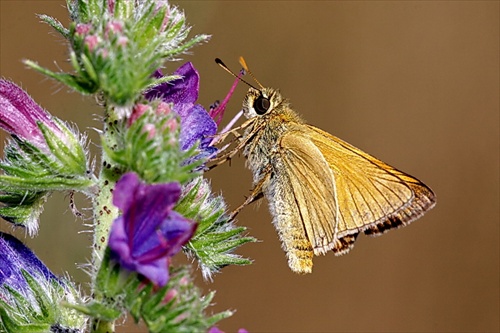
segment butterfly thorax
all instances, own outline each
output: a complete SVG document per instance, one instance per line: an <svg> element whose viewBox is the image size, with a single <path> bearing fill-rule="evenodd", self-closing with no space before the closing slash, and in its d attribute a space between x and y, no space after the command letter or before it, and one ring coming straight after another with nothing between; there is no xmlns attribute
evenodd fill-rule
<svg viewBox="0 0 500 333"><path fill-rule="evenodd" d="M291 109L289 101L281 96L278 90L271 88L265 88L261 90L250 88L243 103L243 111L246 117L252 120L252 124L247 129L244 134L244 139L247 143L243 153L247 160L247 165L252 171L254 175L254 181L258 181L262 173L262 169L272 164L279 146L280 139L284 133L289 132L291 128L304 123L303 119L294 111ZM263 110L260 99L265 99L264 103L269 103L267 110Z"/></svg>

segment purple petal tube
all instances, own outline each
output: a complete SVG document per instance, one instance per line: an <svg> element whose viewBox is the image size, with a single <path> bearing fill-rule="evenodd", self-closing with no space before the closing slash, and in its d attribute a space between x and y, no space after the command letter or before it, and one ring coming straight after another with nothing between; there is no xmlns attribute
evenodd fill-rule
<svg viewBox="0 0 500 333"><path fill-rule="evenodd" d="M44 110L23 90L12 82L0 79L0 128L2 128L11 134L17 136L22 139L30 142L42 150L49 151L42 133L36 122L44 123L47 128L60 137L64 135L60 128L54 122L49 114Z"/></svg>
<svg viewBox="0 0 500 333"><path fill-rule="evenodd" d="M37 279L42 280L40 286L46 285L48 281L53 280L60 281L38 258L34 253L19 240L13 236L0 231L0 297L4 298L8 296L3 295L3 285L7 285L24 295L31 295L31 290L20 270L24 270Z"/></svg>

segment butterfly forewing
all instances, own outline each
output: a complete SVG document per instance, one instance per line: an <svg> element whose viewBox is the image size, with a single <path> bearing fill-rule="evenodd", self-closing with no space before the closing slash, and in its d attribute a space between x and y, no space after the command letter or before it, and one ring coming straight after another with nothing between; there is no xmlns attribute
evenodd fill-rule
<svg viewBox="0 0 500 333"><path fill-rule="evenodd" d="M280 198L280 200L269 200L272 211L274 211L276 228L280 234L285 250L288 255L289 265L295 272L309 272L312 265L312 254L324 254L335 246L336 236L336 218L338 210L335 191L335 182L333 173L323 155L313 143L304 133L298 131L288 133L282 136L279 141L279 150L274 163L273 176L281 181L274 182L267 194L268 198ZM304 252L309 252L307 257Z"/></svg>

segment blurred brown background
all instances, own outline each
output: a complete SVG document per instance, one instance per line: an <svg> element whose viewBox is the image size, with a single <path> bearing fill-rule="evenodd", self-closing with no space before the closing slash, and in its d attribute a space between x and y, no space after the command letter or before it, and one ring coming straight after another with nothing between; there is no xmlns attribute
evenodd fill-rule
<svg viewBox="0 0 500 333"><path fill-rule="evenodd" d="M236 315L220 323L220 328L233 333L241 326L252 332L314 332L405 331L420 332L499 331L499 1L375 1L371 2L281 1L175 1L185 11L194 33L213 34L212 42L196 48L185 60L193 61L202 77L200 102L206 106L223 97L234 79L214 64L214 57L220 57L237 72L237 56L244 55L254 73L264 85L278 87L308 121L426 182L437 193L438 203L435 209L410 227L391 232L379 238L360 237L350 254L339 258L331 254L315 259L314 273L307 276L294 275L288 268L265 203L249 207L239 215L238 224L244 225L262 242L244 246L238 252L255 260L250 267L227 267L210 284L198 279L205 290L217 290L213 310L236 309ZM92 98L84 98L24 67L20 61L24 58L33 59L50 68L67 68L67 48L49 27L38 22L35 13L49 14L67 23L64 1L7 1L1 0L1 75L20 84L43 106L57 116L76 122L95 139L96 116L101 112ZM54 194L42 216L40 237L25 240L56 273L67 271L80 281L88 282L88 277L76 266L89 260L89 234L77 233L85 228L68 210L68 198L61 194ZM222 191L232 207L240 204L251 188L250 173L240 158L209 173L216 191ZM232 115L239 110L246 88L241 84L227 111ZM138 332L138 328L122 327L120 332ZM0 230L11 231L11 227L2 220ZM173 71L177 63L167 68Z"/></svg>

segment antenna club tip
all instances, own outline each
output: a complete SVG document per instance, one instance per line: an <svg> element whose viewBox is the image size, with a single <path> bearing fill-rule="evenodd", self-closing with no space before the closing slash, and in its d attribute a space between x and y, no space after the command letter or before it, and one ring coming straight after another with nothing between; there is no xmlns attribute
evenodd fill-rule
<svg viewBox="0 0 500 333"><path fill-rule="evenodd" d="M242 66L248 73L248 70L249 72L248 67L245 60L243 56L240 56L239 58L239 62Z"/></svg>

